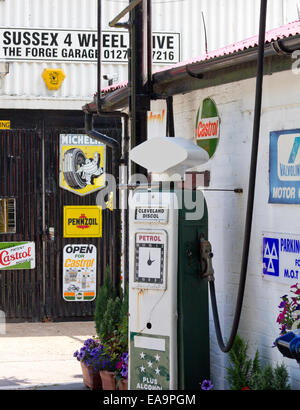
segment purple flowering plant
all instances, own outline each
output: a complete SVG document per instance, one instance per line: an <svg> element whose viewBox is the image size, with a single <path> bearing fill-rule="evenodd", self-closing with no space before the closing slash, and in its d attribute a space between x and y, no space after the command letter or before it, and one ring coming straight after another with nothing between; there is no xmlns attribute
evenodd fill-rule
<svg viewBox="0 0 300 410"><path fill-rule="evenodd" d="M113 371L115 368L115 362L114 357L111 356L110 352L108 347L100 343L101 342L97 339L90 338L85 340L82 347L74 352L73 357L77 358L77 360L83 362L87 366L95 371L105 370L109 370Z"/></svg>
<svg viewBox="0 0 300 410"><path fill-rule="evenodd" d="M290 287L290 292L293 294L290 296L286 294L281 297L281 301L278 308L281 309L279 314L277 318L277 322L280 328L280 335L284 335L291 330L294 323L300 319L300 289L297 282L296 284ZM300 327L299 323L297 327Z"/></svg>
<svg viewBox="0 0 300 410"><path fill-rule="evenodd" d="M122 378L127 380L128 378L128 352L124 352L121 356L119 361L117 362L116 367L116 374L117 378L121 379Z"/></svg>
<svg viewBox="0 0 300 410"><path fill-rule="evenodd" d="M203 382L201 384L201 390L206 390L204 391L212 390L214 386L213 385L210 380L203 380Z"/></svg>

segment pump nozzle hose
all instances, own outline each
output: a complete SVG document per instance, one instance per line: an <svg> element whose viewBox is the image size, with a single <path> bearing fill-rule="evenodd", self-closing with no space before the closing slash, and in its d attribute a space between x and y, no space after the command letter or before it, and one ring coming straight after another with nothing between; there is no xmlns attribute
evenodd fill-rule
<svg viewBox="0 0 300 410"><path fill-rule="evenodd" d="M256 89L254 113L252 147L250 167L249 177L247 206L244 238L240 279L234 318L230 335L226 345L224 344L219 319L214 281L209 282L212 309L217 339L220 349L225 353L229 352L233 345L237 332L239 324L242 308L247 272L249 251L250 243L254 201L257 162L259 139L261 113L262 93L264 58L265 30L266 26L267 0L261 0L258 51L257 66Z"/></svg>

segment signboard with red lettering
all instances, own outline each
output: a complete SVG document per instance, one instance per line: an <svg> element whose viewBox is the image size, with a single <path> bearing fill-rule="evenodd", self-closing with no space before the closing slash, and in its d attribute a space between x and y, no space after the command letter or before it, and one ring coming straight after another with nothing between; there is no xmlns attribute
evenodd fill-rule
<svg viewBox="0 0 300 410"><path fill-rule="evenodd" d="M220 125L220 120L217 109L216 105L212 99L206 98L203 102L201 107L199 107L196 118L195 131L195 138L198 146L204 149L208 152L210 158L214 155L219 141Z"/></svg>
<svg viewBox="0 0 300 410"><path fill-rule="evenodd" d="M166 288L166 273L167 233L164 231L148 230L146 231L136 233L135 248L135 274L134 283L139 287L145 287Z"/></svg>
<svg viewBox="0 0 300 410"><path fill-rule="evenodd" d="M0 245L0 270L12 270L31 269L35 268L35 242L2 242Z"/></svg>

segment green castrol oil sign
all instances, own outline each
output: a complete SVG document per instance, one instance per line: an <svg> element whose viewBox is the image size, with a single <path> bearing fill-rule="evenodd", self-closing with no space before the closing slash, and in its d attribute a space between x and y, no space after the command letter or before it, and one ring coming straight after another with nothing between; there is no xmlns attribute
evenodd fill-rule
<svg viewBox="0 0 300 410"><path fill-rule="evenodd" d="M195 131L195 138L198 146L202 148L208 152L210 158L214 155L219 141L220 121L217 108L215 102L211 98L207 98L203 100L203 101L197 112L196 118Z"/></svg>

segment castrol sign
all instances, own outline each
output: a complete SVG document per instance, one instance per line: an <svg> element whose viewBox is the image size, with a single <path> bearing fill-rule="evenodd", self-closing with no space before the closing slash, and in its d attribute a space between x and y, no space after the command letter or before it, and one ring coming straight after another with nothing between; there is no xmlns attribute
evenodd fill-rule
<svg viewBox="0 0 300 410"><path fill-rule="evenodd" d="M12 270L31 269L35 268L35 242L2 242L0 245L0 270Z"/></svg>
<svg viewBox="0 0 300 410"><path fill-rule="evenodd" d="M212 99L206 98L198 109L196 118L195 129L195 139L198 146L199 146L208 152L210 158L214 155L219 141L220 129L220 117L219 117L216 105Z"/></svg>
<svg viewBox="0 0 300 410"><path fill-rule="evenodd" d="M219 118L217 117L214 117L210 118L206 118L200 119L197 125L196 132L196 136L197 140L201 140L213 138L219 138Z"/></svg>
<svg viewBox="0 0 300 410"><path fill-rule="evenodd" d="M63 298L67 301L93 301L96 297L96 290L97 280L96 276L97 266L97 247L91 244L67 244L63 250Z"/></svg>

